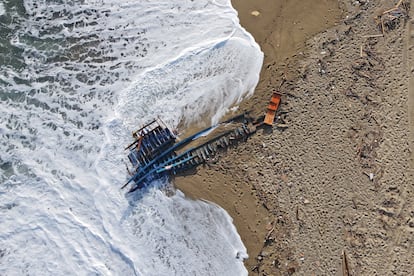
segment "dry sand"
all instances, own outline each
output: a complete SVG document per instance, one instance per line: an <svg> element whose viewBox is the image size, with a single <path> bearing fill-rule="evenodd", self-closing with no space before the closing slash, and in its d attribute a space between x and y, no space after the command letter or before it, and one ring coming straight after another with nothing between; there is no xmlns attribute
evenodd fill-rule
<svg viewBox="0 0 414 276"><path fill-rule="evenodd" d="M251 275L343 275L343 252L346 253L350 275L412 275L414 268L414 202L413 198L414 90L414 22L405 16L406 1L399 7L401 12L391 21L388 13L382 17L385 21L383 38L374 18L396 5L398 1L339 1L322 0L298 1L294 0L262 1L233 0L233 4L238 11L241 23L256 39L266 54L260 82L253 97L240 104L242 110L252 109L255 115L262 115L273 90L278 90L283 94L279 120L272 129L261 130L246 142L224 153L216 164L198 169L196 174L177 178L176 183L187 195L212 201L226 209L234 219L235 224L251 256L245 263ZM252 11L259 11L258 16L252 15ZM288 128L281 128L279 124L285 124Z"/></svg>

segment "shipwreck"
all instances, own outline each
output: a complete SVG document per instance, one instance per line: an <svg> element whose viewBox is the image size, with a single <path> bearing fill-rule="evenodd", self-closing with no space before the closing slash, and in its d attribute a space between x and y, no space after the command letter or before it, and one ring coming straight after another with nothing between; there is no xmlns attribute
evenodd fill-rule
<svg viewBox="0 0 414 276"><path fill-rule="evenodd" d="M268 107L264 120L259 121L252 118L246 113L241 114L218 124L204 129L180 140L172 130L159 118L153 120L132 133L133 142L124 149L128 151L128 160L130 165L126 167L131 177L121 188L129 187L128 194L145 187L153 181L165 177L170 177L189 170L199 165L210 161L220 152L235 144L246 140L251 135L256 132L257 127L264 125L272 125L280 102L280 94L274 92Z"/></svg>

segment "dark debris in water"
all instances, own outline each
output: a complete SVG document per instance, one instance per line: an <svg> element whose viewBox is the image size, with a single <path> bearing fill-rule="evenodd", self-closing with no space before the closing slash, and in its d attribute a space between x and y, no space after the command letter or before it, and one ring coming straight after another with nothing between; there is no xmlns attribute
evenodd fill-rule
<svg viewBox="0 0 414 276"><path fill-rule="evenodd" d="M8 203L2 206L0 206L0 210L9 210L13 209L13 208L18 206L18 204L13 202L14 203Z"/></svg>
<svg viewBox="0 0 414 276"><path fill-rule="evenodd" d="M0 249L0 259L4 257L8 254L7 249Z"/></svg>

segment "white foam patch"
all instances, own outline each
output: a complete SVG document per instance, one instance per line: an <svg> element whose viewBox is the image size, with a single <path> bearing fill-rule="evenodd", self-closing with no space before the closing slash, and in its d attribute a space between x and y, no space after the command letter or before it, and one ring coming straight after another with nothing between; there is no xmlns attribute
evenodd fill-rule
<svg viewBox="0 0 414 276"><path fill-rule="evenodd" d="M121 98L119 110L124 118L132 118L146 114L159 114L165 118L176 119L172 124L176 125L180 119L186 119L191 123L199 121L206 112L214 115L211 120L214 125L227 111L232 104L240 102L245 95L252 93L257 83L258 75L252 74L251 70L260 71L262 54L255 50L253 46L244 40L233 36L200 45L196 50L191 50L153 70L144 72L137 77L132 85Z"/></svg>
<svg viewBox="0 0 414 276"><path fill-rule="evenodd" d="M166 197L160 190L151 190L150 195L137 202L137 204L126 217L126 225L137 237L136 242L144 249L139 252L140 258L145 259L148 263L143 275L170 275L172 270L177 275L240 275L246 273L242 260L247 257L246 250L237 233L228 214L221 208L210 203L185 199L182 193L178 191L173 197ZM152 241L162 241L156 243Z"/></svg>
<svg viewBox="0 0 414 276"><path fill-rule="evenodd" d="M6 12L5 7L4 9L4 4L2 3L0 3L0 16L5 14Z"/></svg>
<svg viewBox="0 0 414 276"><path fill-rule="evenodd" d="M174 128L182 118L194 119L208 112L217 114L211 121L216 121L231 105L252 92L257 82L263 55L251 36L242 29L229 1L80 1L68 1L24 0L26 13L14 7L9 43L12 47L7 64L0 64L0 152L0 226L0 275L43 274L63 275L83 273L88 274L154 275L213 274L246 275L246 271L237 255L245 257L246 251L228 215L216 206L202 202L188 201L179 193L169 198L157 189L145 193L131 206L119 188L127 178L123 160L125 153L122 148L129 142L130 131L158 114ZM164 226L157 224L164 220Z"/></svg>

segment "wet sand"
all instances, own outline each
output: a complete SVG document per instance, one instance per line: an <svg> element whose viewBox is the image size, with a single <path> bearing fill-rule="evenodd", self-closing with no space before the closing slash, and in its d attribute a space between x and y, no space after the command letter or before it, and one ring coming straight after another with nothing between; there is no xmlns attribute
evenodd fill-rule
<svg viewBox="0 0 414 276"><path fill-rule="evenodd" d="M242 110L253 110L254 115L261 115L265 108L272 91L282 80L282 76L285 71L284 67L293 59L297 59L297 53L303 50L305 46L305 41L317 33L333 25L340 19L341 12L336 1L324 1L316 0L308 1L305 6L299 1L258 1L237 0L231 2L238 12L241 23L254 37L261 47L265 54L264 63L259 84L253 97L243 102L240 106ZM248 251L250 257L246 262L246 266L250 269L257 265L256 257L261 252L266 234L272 227L273 217L265 208L247 179L242 179L233 176L238 172L227 173L232 167L224 169L225 165L221 164L215 167L200 168L195 175L176 178L176 186L188 196L194 198L201 198L214 202L227 210L232 217L240 235ZM309 14L308 11L311 6L315 7L315 13ZM260 16L255 16L250 13L256 10L260 12Z"/></svg>
<svg viewBox="0 0 414 276"><path fill-rule="evenodd" d="M213 201L227 210L232 217L250 256L245 265L252 275L283 275L296 273L300 275L340 275L344 273L344 251L351 275L409 275L414 269L413 237L414 232L413 169L410 165L413 161L413 123L412 64L413 24L407 17L408 1L403 1L392 20L384 13L400 1L328 1L257 1L237 0L232 3L238 11L241 23L255 38L266 54L260 80L254 95L240 105L240 110L253 110L253 115L262 115L273 91L278 90L283 94L279 120L272 129L260 130L246 142L221 155L217 163L198 169L195 174L176 179L176 185L189 196ZM384 19L384 33L379 27L374 19ZM252 15L252 11L259 11L259 16Z"/></svg>

